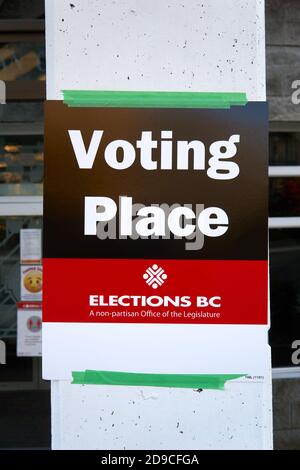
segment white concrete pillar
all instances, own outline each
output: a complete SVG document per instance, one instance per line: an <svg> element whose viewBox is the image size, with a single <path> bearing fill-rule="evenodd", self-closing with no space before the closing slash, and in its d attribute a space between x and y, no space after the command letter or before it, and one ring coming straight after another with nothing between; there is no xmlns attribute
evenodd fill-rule
<svg viewBox="0 0 300 470"><path fill-rule="evenodd" d="M250 101L265 101L265 67L264 0L168 0L88 0L46 0L47 56L47 99L62 99L61 89L200 91L246 92ZM267 327L259 326L265 345L265 353L261 360L266 371L264 381L235 381L227 384L225 391L206 390L200 393L189 389L170 389L138 387L72 385L68 382L52 382L52 440L54 449L266 449L272 448L271 420L271 383L270 354L267 342ZM242 330L248 326L238 326Z"/></svg>

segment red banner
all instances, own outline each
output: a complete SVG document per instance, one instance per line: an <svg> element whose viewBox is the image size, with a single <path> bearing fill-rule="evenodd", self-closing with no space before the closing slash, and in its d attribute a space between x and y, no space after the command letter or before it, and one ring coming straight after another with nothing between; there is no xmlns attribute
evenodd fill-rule
<svg viewBox="0 0 300 470"><path fill-rule="evenodd" d="M267 303L268 261L190 260L89 259L44 259L44 322L55 322L170 323L237 324L267 324L268 314Z"/></svg>

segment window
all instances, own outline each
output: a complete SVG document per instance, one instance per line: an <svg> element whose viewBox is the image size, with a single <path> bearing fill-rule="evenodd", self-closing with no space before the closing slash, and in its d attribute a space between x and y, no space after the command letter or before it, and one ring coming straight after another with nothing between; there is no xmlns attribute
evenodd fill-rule
<svg viewBox="0 0 300 470"><path fill-rule="evenodd" d="M44 41L38 41L34 42L30 42L26 43L22 42L17 43L0 43L0 80L6 81L21 80L45 80L45 46Z"/></svg>
<svg viewBox="0 0 300 470"><path fill-rule="evenodd" d="M43 167L43 136L39 135L25 135L19 136L15 135L9 136L0 136L0 196L38 195L42 195Z"/></svg>
<svg viewBox="0 0 300 470"><path fill-rule="evenodd" d="M35 389L41 387L48 387L47 383L41 381L41 377L40 368L41 362L39 358L16 358L16 304L20 299L20 251L19 234L21 228L41 228L42 222L42 217L0 217L0 339L5 341L7 351L7 363L10 367L1 367L0 390L3 389Z"/></svg>
<svg viewBox="0 0 300 470"><path fill-rule="evenodd" d="M300 338L300 195L300 124L298 129L281 131L270 132L270 163L269 174L270 178L269 205L270 218L269 223L270 231L269 235L270 245L270 295L271 319L270 342L272 349L272 365L276 368L294 368L294 372L300 372L300 368L292 362L292 343Z"/></svg>
<svg viewBox="0 0 300 470"><path fill-rule="evenodd" d="M0 386L1 421L0 438L2 448L50 448L50 384L41 378L41 358L16 357L16 301L20 300L20 279L19 234L21 228L40 228L42 223L43 140L43 101L45 97L45 46L44 23L44 0L33 0L29 2L22 0L0 0L0 80L5 80L6 90L6 105L0 105L0 304L0 339L5 342L7 364L1 367Z"/></svg>

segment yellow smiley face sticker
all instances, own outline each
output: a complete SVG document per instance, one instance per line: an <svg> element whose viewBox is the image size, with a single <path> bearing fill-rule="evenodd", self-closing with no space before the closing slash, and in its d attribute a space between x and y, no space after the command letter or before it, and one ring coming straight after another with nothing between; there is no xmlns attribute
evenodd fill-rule
<svg viewBox="0 0 300 470"><path fill-rule="evenodd" d="M42 272L40 271L31 270L25 275L23 280L24 286L27 290L28 291L32 293L37 293L41 291L42 289Z"/></svg>

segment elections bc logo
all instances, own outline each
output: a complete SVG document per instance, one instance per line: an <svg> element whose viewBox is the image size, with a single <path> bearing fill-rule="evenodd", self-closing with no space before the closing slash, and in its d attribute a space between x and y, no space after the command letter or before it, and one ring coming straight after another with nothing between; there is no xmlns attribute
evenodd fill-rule
<svg viewBox="0 0 300 470"><path fill-rule="evenodd" d="M153 266L147 268L145 273L143 274L143 278L149 286L150 286L154 289L156 289L164 284L168 276L167 275L164 270L156 264L151 265Z"/></svg>

